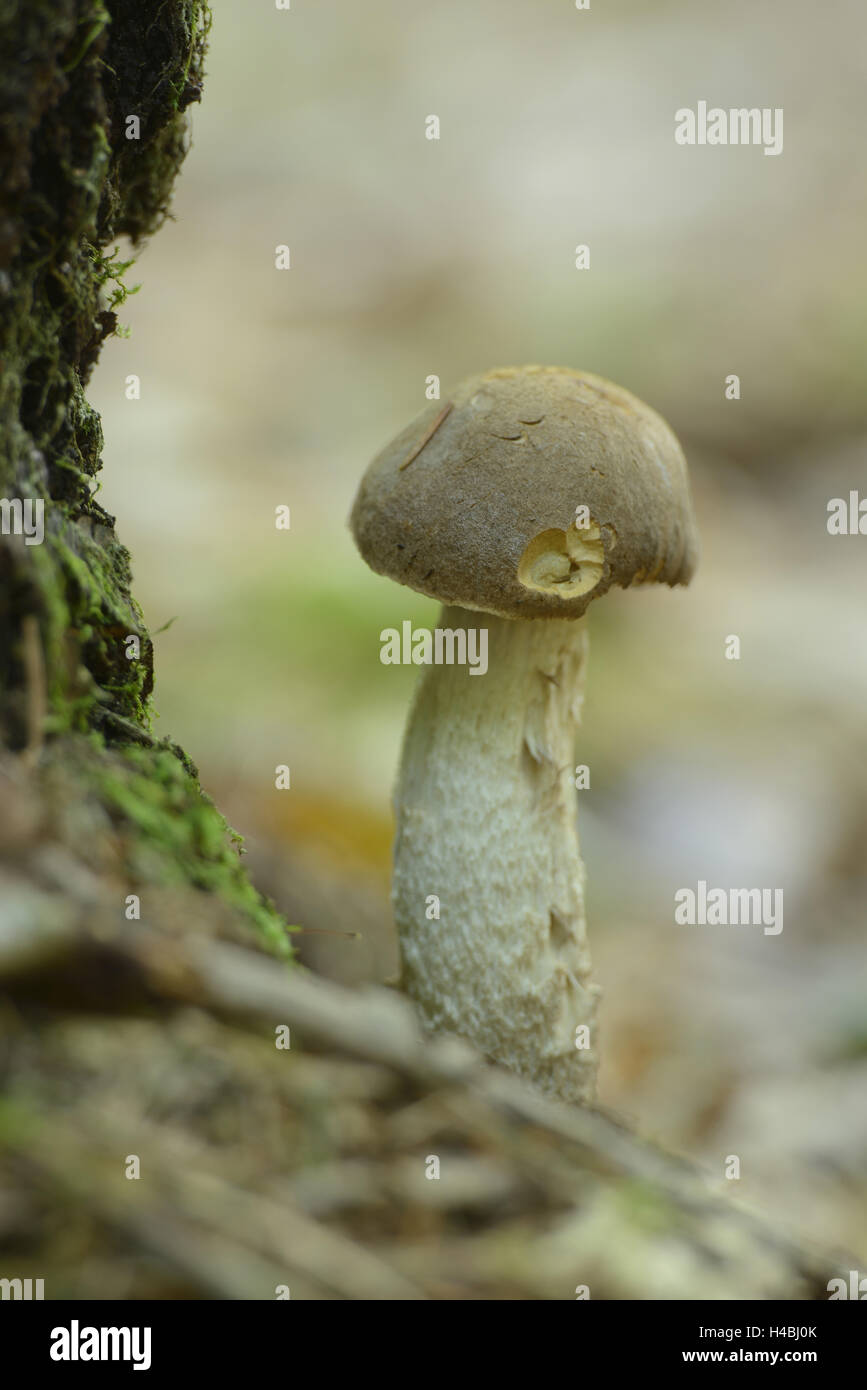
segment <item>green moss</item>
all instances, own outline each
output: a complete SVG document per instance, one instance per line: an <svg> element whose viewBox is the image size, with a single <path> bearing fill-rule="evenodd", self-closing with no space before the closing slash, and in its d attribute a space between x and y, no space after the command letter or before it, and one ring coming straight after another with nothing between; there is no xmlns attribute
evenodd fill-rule
<svg viewBox="0 0 867 1390"><path fill-rule="evenodd" d="M63 64L63 72L68 73L74 70L84 58L92 45L110 22L110 15L101 4L96 4L91 13L86 15L79 27L85 30L80 46L71 58Z"/></svg>
<svg viewBox="0 0 867 1390"><path fill-rule="evenodd" d="M210 798L202 792L196 777L180 761L175 750L166 744L109 746L100 735L91 735L63 748L66 764L72 760L76 777L106 811L123 847L126 874L131 886L153 882L166 887L188 885L215 894L248 921L276 954L290 958L289 928L274 906L251 885L241 863L240 837L232 831Z"/></svg>
<svg viewBox="0 0 867 1390"><path fill-rule="evenodd" d="M0 363L0 496L41 501L45 508L45 542L27 547L20 537L0 537L0 744L16 750L27 742L34 695L21 641L25 618L38 619L47 699L45 766L74 766L77 787L105 808L124 845L129 879L184 883L214 893L253 923L275 951L288 952L285 923L247 881L226 823L198 785L196 770L183 751L152 736L153 646L133 593L130 558L96 496L103 441L100 420L84 391L105 337L117 331L117 310L131 292L126 277L134 262L115 245L125 235L135 247L162 225L188 142L186 108L200 97L210 12L203 0L0 0L0 168ZM134 634L140 641L140 658L127 660L126 638Z"/></svg>
<svg viewBox="0 0 867 1390"><path fill-rule="evenodd" d="M102 727L107 712L150 730L148 703L153 683L152 645L130 591L129 555L113 535L114 520L98 505L94 481L101 467L102 431L83 391L105 337L117 330L117 309L134 289L125 278L133 263L113 245L120 234L137 243L157 229L168 213L171 189L187 149L186 107L200 96L210 11L201 0L164 0L156 7L124 0L0 0L0 57L4 75L0 162L8 174L0 194L0 354L4 367L0 384L0 495L40 499L46 506L45 546L6 545L0 560L0 579L16 600L0 609L0 735L14 748L24 739L20 622L30 612L39 619L46 664L52 729ZM122 639L132 632L142 641L142 663L127 663ZM127 117L138 116L140 139L127 139ZM39 57L28 66L16 62L22 51Z"/></svg>

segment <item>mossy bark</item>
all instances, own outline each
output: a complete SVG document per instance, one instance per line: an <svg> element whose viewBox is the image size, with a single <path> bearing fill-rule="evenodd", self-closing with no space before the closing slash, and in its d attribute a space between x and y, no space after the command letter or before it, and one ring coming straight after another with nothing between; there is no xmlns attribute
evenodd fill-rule
<svg viewBox="0 0 867 1390"><path fill-rule="evenodd" d="M69 795L103 805L112 824L126 830L132 874L170 881L180 874L189 882L225 895L277 945L285 947L285 924L248 884L223 819L200 790L194 765L176 745L152 735L153 644L131 589L130 557L96 496L103 441L100 419L84 394L103 342L117 327L116 309L126 295L117 238L139 245L166 219L174 181L188 145L186 108L200 98L210 12L204 0L0 0L0 169L0 500L44 504L44 540L32 545L16 530L14 512L6 507L0 538L0 745L23 760L45 784L63 768ZM129 637L138 638L139 656L129 660Z"/></svg>

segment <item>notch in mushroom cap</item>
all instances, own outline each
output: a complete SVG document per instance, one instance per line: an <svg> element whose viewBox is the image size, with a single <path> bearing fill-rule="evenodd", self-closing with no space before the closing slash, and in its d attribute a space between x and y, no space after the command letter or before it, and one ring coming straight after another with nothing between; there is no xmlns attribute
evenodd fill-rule
<svg viewBox="0 0 867 1390"><path fill-rule="evenodd" d="M576 618L612 586L656 582L688 584L697 561L697 534L685 461L677 439L663 419L629 392L595 375L566 368L529 366L492 370L464 381L446 403L428 407L374 459L363 478L350 519L359 552L373 569L440 601L503 616Z"/></svg>

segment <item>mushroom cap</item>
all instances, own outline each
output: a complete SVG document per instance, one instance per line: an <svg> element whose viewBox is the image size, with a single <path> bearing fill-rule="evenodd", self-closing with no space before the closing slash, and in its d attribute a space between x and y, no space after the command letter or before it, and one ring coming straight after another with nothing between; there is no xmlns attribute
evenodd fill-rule
<svg viewBox="0 0 867 1390"><path fill-rule="evenodd" d="M599 377L566 367L499 368L467 379L443 402L434 402L376 456L362 479L349 522L360 551L370 568L443 602L508 617L581 618L590 602L612 587L654 582L688 584L699 548L685 460L677 439L663 419L629 392Z"/></svg>

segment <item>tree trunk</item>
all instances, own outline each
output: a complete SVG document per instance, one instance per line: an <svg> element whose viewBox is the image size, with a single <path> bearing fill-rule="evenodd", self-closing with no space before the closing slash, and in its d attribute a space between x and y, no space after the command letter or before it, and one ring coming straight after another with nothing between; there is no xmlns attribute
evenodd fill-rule
<svg viewBox="0 0 867 1390"><path fill-rule="evenodd" d="M130 266L111 248L120 236L138 245L162 225L187 145L186 107L200 98L210 12L203 0L167 0L155 6L136 0L0 0L0 64L3 87L0 126L0 362L0 747L17 754L6 774L19 779L29 769L39 790L40 813L97 867L107 846L87 843L95 824L111 830L129 894L151 884L181 881L216 893L277 950L287 952L284 923L248 882L226 824L199 787L196 769L181 749L152 735L153 644L131 590L130 557L96 496L103 440L99 417L84 394L103 342L116 328Z"/></svg>

